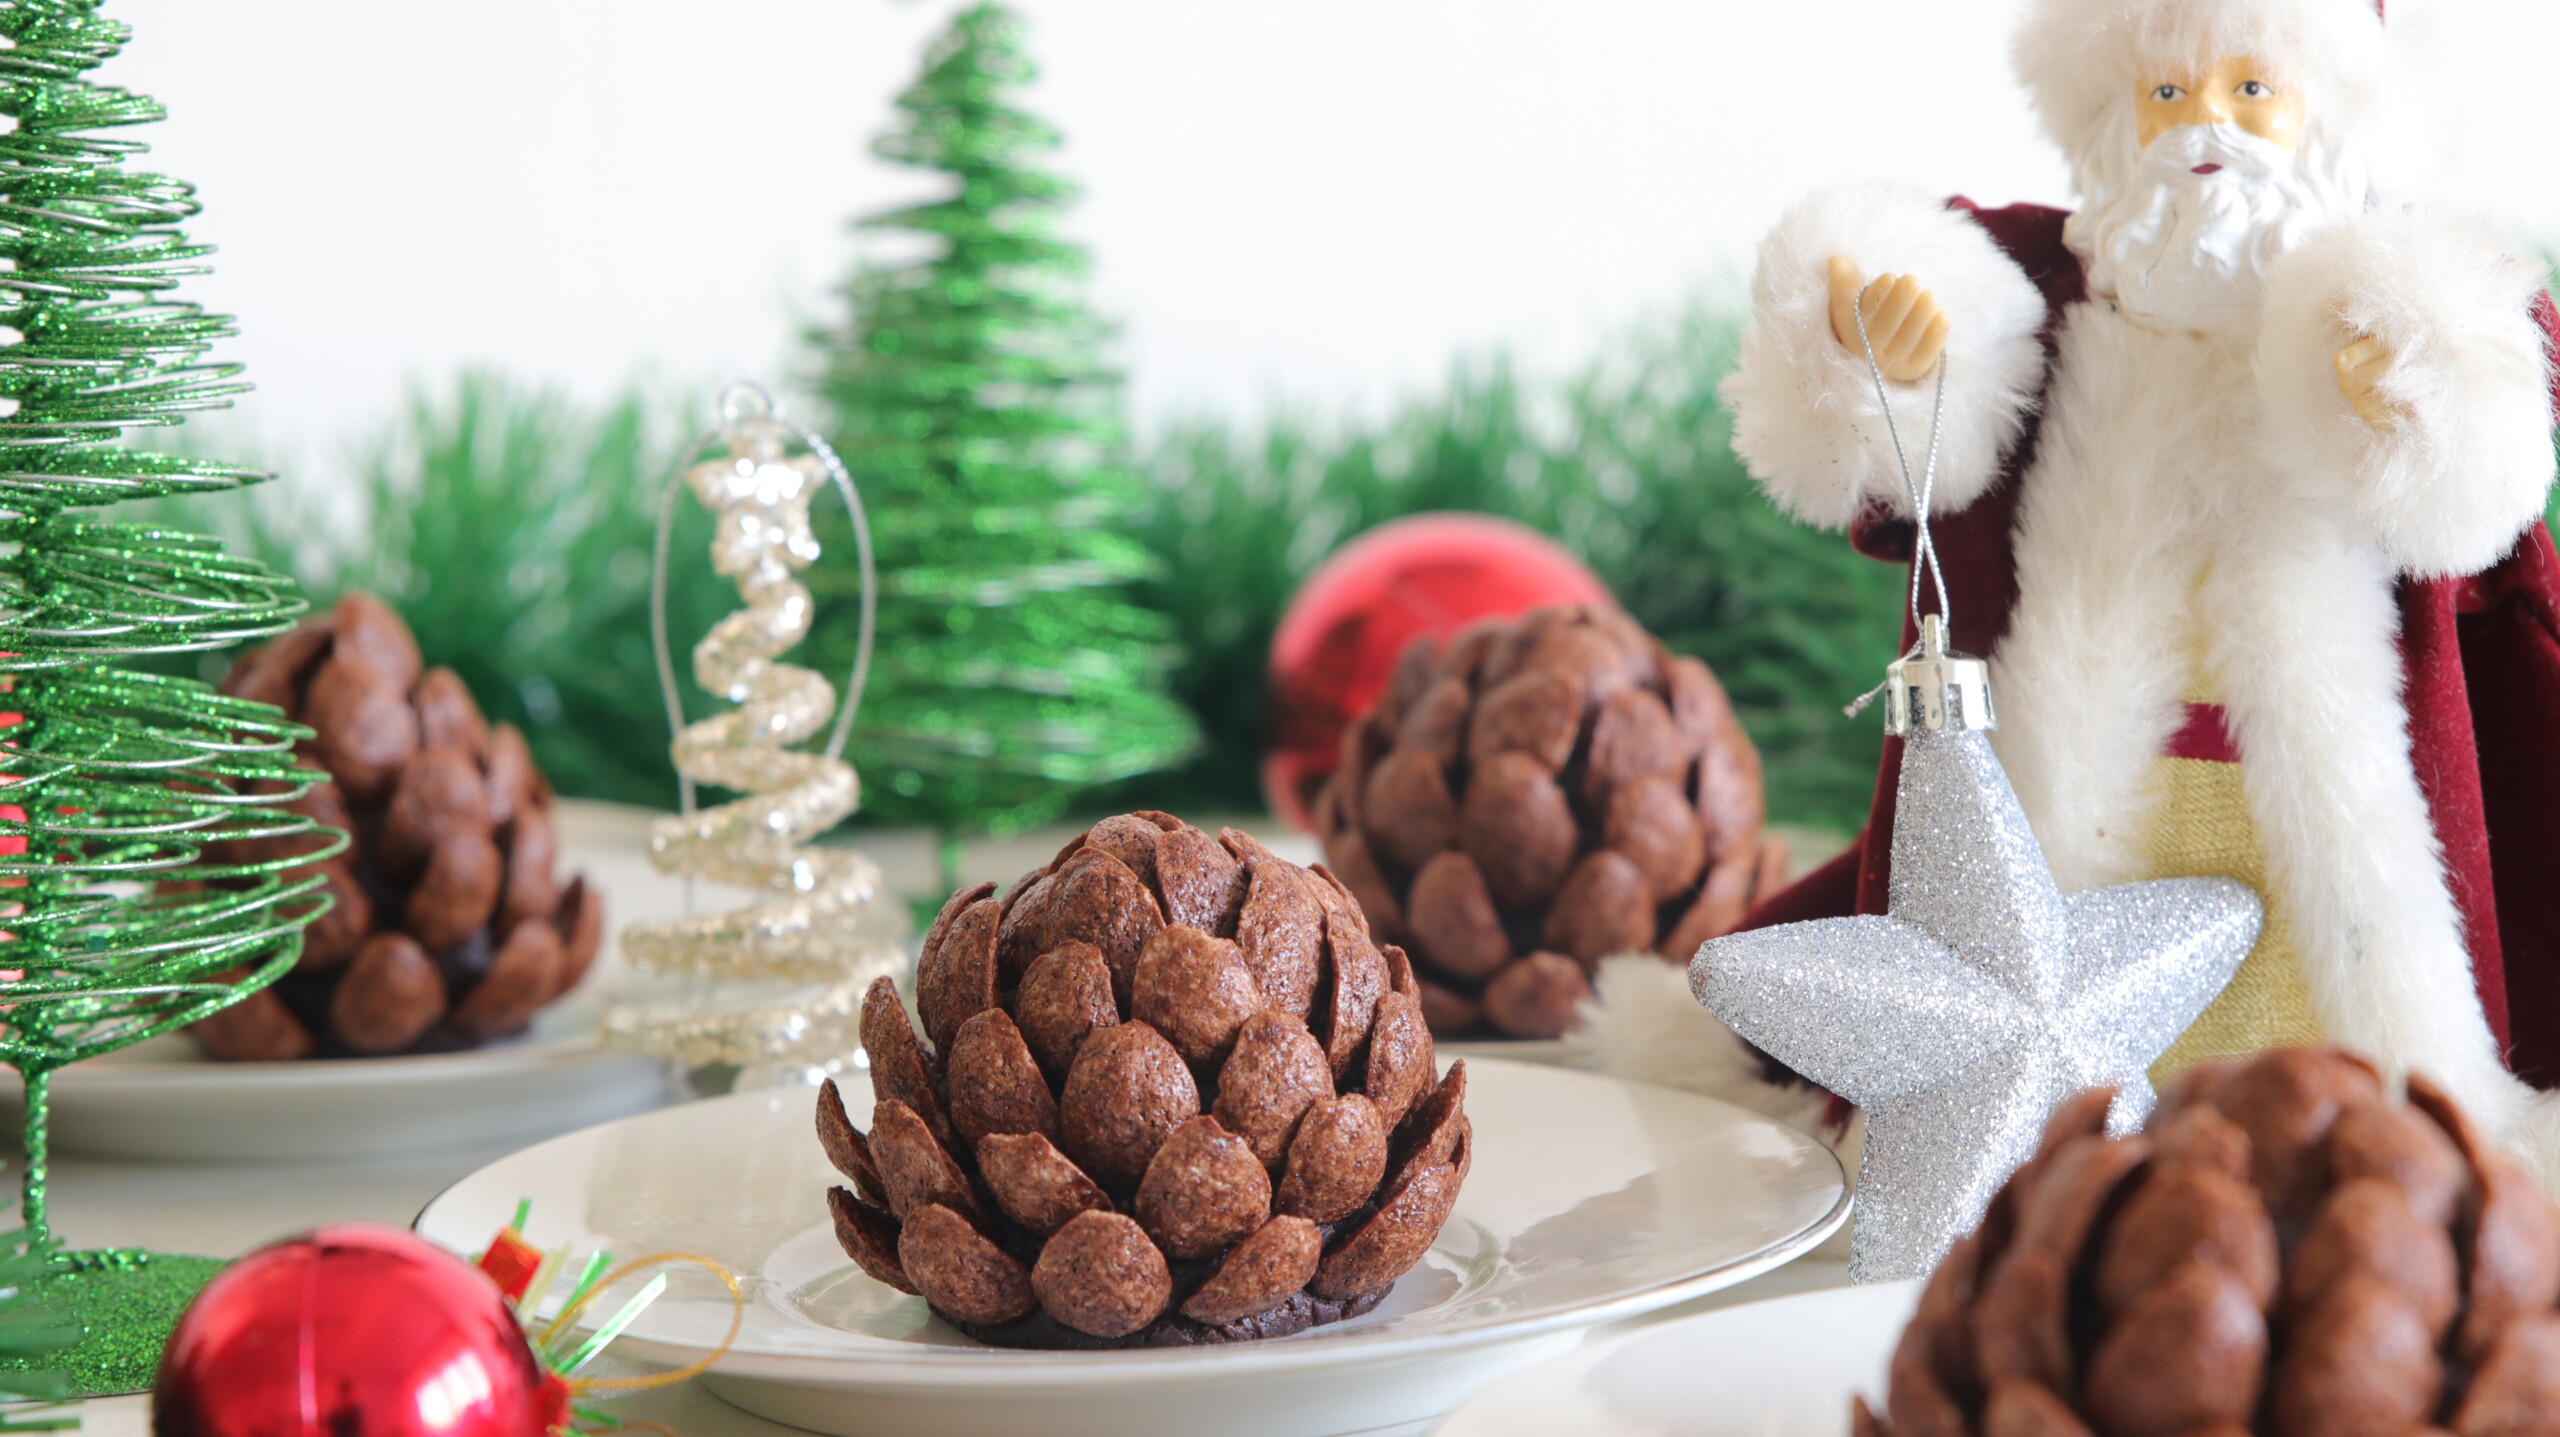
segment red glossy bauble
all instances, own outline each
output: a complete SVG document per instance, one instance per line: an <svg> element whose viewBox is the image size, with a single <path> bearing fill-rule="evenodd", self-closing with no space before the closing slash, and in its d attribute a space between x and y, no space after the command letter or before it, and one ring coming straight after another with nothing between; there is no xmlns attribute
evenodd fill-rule
<svg viewBox="0 0 2560 1437"><path fill-rule="evenodd" d="M1480 617L1509 618L1546 604L1615 602L1602 584L1581 562L1546 537L1513 522L1482 514L1425 513L1379 525L1339 549L1299 588L1273 637L1268 684L1273 743L1263 768L1265 795L1275 814L1301 831L1313 828L1307 804L1337 763L1341 732L1383 694L1399 654L1417 635L1448 637Z"/></svg>
<svg viewBox="0 0 2560 1437"><path fill-rule="evenodd" d="M539 1437L567 1419L565 1387L543 1370L495 1285L475 1268L407 1232L360 1223L326 1227L259 1250L218 1274L181 1317L166 1350L153 1392L156 1437Z"/></svg>

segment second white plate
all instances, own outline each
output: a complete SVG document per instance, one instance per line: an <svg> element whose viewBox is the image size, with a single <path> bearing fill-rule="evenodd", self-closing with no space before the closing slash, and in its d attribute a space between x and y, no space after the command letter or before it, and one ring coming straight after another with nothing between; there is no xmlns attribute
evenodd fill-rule
<svg viewBox="0 0 2560 1437"><path fill-rule="evenodd" d="M1374 1313L1287 1339L1205 1348L1087 1353L996 1350L973 1342L852 1266L835 1245L822 1197L837 1180L815 1142L809 1091L750 1093L647 1114L545 1143L485 1168L438 1198L418 1219L421 1233L459 1252L476 1249L531 1197L531 1240L636 1255L675 1250L710 1256L745 1278L752 1296L738 1341L703 1381L724 1398L764 1417L845 1437L1174 1437L1318 1437L1426 1421L1496 1374L1571 1346L1584 1330L1741 1281L1816 1246L1848 1213L1842 1173L1829 1151L1794 1131L1710 1099L1588 1074L1495 1061L1471 1062L1467 1107L1475 1130L1475 1167L1435 1248ZM623 1339L635 1356L683 1364L711 1351L730 1321L731 1303L714 1283L681 1275ZM871 1105L857 1083L846 1097L857 1114Z"/></svg>
<svg viewBox="0 0 2560 1437"><path fill-rule="evenodd" d="M664 1066L651 1058L605 1050L597 1035L598 1018L624 975L617 934L633 918L674 916L684 911L684 885L657 876L645 857L648 812L616 805L561 799L556 809L563 875L581 872L603 895L609 934L604 948L578 990L537 1014L528 1033L472 1051L408 1057L237 1064L207 1060L183 1035L172 1035L62 1069L52 1078L52 1141L60 1155L179 1162L333 1161L455 1148L502 1150L664 1104L670 1097ZM22 1106L14 1075L0 1071L0 1110L13 1125ZM730 890L705 889L709 905L734 901Z"/></svg>
<svg viewBox="0 0 2560 1437"><path fill-rule="evenodd" d="M61 1070L52 1079L51 1135L55 1151L65 1155L186 1162L335 1160L458 1147L501 1148L661 1105L669 1096L664 1066L650 1057L604 1051L596 1034L597 1005L574 997L539 1015L531 1031L519 1038L464 1052L411 1057L224 1064L203 1059L189 1040L175 1034ZM22 1104L14 1075L1 1075L0 1107L13 1123Z"/></svg>
<svg viewBox="0 0 2560 1437"><path fill-rule="evenodd" d="M1887 1362L1918 1297L1917 1281L1814 1292L1596 1335L1581 1348L1497 1383L1472 1397L1433 1430L1435 1437L1827 1437L1848 1433L1851 1396L1864 1393L1880 1409Z"/></svg>

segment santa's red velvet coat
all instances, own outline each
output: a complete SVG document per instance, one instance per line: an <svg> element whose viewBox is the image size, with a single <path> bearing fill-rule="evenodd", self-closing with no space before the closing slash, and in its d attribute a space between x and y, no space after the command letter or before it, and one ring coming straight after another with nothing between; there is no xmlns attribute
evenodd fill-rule
<svg viewBox="0 0 2560 1437"><path fill-rule="evenodd" d="M2560 562L2547 529L2536 523L2501 562L2476 576L2399 582L2400 638L2411 758L2443 852L2448 886L2461 913L2480 1002L2514 1072L2541 1087L2560 1087ZM1985 654L1996 650L2018 596L2011 537L2021 484L2035 454L2036 425L2031 416L1995 484L1970 505L1931 524L1953 607L1964 614L2001 616L1995 625L1969 624L1968 647ZM1848 851L1757 910L1748 926L1885 910L1901 744L1887 737L1869 823ZM2064 211L2032 205L1985 210L1960 199L1951 203L1981 226L2038 287L2048 307L2047 352L2064 307L2086 297L2083 266L2063 242ZM1910 522L1873 508L1851 527L1857 548L1878 559L1909 563L1914 539ZM2560 317L2546 296L2535 310L2545 331L2560 346Z"/></svg>

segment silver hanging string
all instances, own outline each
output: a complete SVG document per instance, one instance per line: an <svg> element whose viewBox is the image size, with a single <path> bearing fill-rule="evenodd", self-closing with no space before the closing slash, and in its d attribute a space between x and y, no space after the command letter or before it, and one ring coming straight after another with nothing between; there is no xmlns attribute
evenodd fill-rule
<svg viewBox="0 0 2560 1437"><path fill-rule="evenodd" d="M680 689L668 632L667 589L675 499L687 473L726 429L760 419L782 424L821 462L848 508L854 531L859 571L859 615L856 656L823 754L833 760L841 757L866 686L876 638L877 580L873 545L864 505L847 468L825 440L806 427L785 418L780 403L759 383L741 380L726 386L717 401L724 429L703 435L673 469L662 492L653 550L650 608L653 651L671 735L681 733L685 725ZM679 769L680 812L689 817L696 811L696 784Z"/></svg>
<svg viewBox="0 0 2560 1437"><path fill-rule="evenodd" d="M1940 625L1952 633L1952 614L1942 566L1934 546L1930 514L1940 450L1948 361L1943 350L1937 363L1927 450L1922 475L1916 483L1896 424L1887 381L1874 350L1864 308L1862 292L1851 308L1857 325L1861 351L1869 370L1896 462L1914 516L1915 530L1909 609L1915 629L1921 625L1924 570L1935 591ZM1864 712L1891 684L1890 677L1843 708L1846 715L1853 718ZM1917 641L1900 656L1906 662L1922 655L1922 644Z"/></svg>

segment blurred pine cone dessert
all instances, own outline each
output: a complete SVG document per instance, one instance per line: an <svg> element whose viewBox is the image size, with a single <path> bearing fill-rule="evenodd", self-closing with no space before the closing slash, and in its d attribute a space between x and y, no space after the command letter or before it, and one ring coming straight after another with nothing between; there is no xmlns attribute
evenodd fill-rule
<svg viewBox="0 0 2560 1437"><path fill-rule="evenodd" d="M1145 812L1103 820L1000 898L990 883L956 893L924 937L915 986L919 1036L886 978L873 986L861 1018L875 1100L867 1133L854 1126L832 1082L818 1099L818 1138L852 1186L829 1191L837 1238L861 1269L993 1345L1054 1348L1165 1346L1278 1337L1370 1310L1431 1246L1472 1163L1463 1062L1439 1078L1412 971L1400 948L1375 945L1357 907L1325 871L1289 864L1233 829L1216 838L1165 814Z"/></svg>
<svg viewBox="0 0 2560 1437"><path fill-rule="evenodd" d="M1752 904L1784 882L1788 854L1764 833L1759 759L1707 665L1676 655L1614 607L1568 605L1472 626L1444 645L1425 637L1408 646L1379 705L1345 734L1341 765L1318 794L1314 814L1328 864L1356 896L1380 938L1412 948L1430 1027L1444 1037L1488 1027L1505 1036L1547 1038L1564 1033L1600 959L1643 951L1684 962L1703 941L1732 931Z"/></svg>
<svg viewBox="0 0 2560 1437"><path fill-rule="evenodd" d="M449 668L424 669L414 637L393 610L367 594L349 593L323 618L313 619L238 660L222 685L225 692L273 704L316 734L301 747L305 764L331 774L293 809L350 835L347 851L318 865L334 906L307 929L298 966L275 984L188 1030L216 1058L266 1061L459 1049L520 1032L538 1010L580 982L605 930L600 896L580 878L559 882L552 795L516 728L486 723L463 683ZM323 840L308 837L223 844L222 861L259 862L323 850Z"/></svg>
<svg viewBox="0 0 2560 1437"><path fill-rule="evenodd" d="M2392 1101L2372 1066L2335 1050L2300 1048L2193 1071L2172 1087L2141 1134L2116 1141L2102 1135L2109 1093L2084 1094L2057 1113L2036 1156L1996 1195L1979 1230L1958 1242L1928 1282L1891 1363L1886 1417L1857 1408L1855 1431L1897 1437L2445 1437L2513 1437L2560 1432L2560 1217L2526 1173L2421 1076L2409 1079L2407 1103Z"/></svg>

